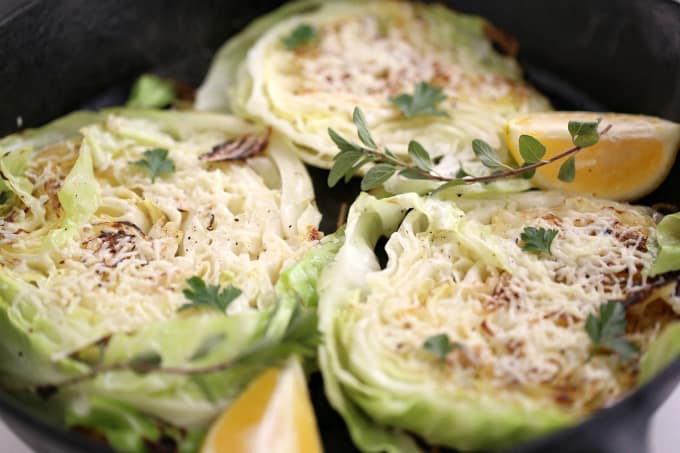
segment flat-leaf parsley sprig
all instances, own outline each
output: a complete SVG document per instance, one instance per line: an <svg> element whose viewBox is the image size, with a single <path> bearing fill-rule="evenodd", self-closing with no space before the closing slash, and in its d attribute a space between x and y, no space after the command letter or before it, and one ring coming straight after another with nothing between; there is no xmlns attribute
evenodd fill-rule
<svg viewBox="0 0 680 453"><path fill-rule="evenodd" d="M163 148L155 148L147 150L143 153L144 158L130 163L131 164L146 169L150 176L153 184L155 181L156 177L166 174L174 173L176 169L174 161L168 157L169 151Z"/></svg>
<svg viewBox="0 0 680 453"><path fill-rule="evenodd" d="M329 136L340 151L334 158L334 163L330 171L327 182L329 187L333 187L342 179L349 181L361 168L370 163L374 165L365 174L361 183L361 190L370 190L382 184L395 174L411 179L420 179L442 182L437 191L453 186L492 181L505 178L519 176L531 178L539 167L563 160L558 175L559 179L565 182L572 182L575 177L575 164L574 155L583 149L597 143L602 135L606 134L613 126L607 125L601 130L597 130L601 120L590 122L569 121L568 128L574 147L545 160L546 147L538 140L530 135L522 135L519 139L519 150L523 160L520 166L513 165L503 162L490 144L478 138L472 141L473 152L483 165L493 171L491 175L473 176L460 171L453 177L442 176L432 168L437 162L419 142L411 140L408 145L409 163L401 159L388 149L377 144L369 131L364 114L360 108L354 107L353 119L361 145L345 138L331 128L328 129Z"/></svg>
<svg viewBox="0 0 680 453"><path fill-rule="evenodd" d="M318 34L315 28L308 24L301 24L294 29L291 33L282 39L282 43L287 50L294 50L308 45L314 42L318 39Z"/></svg>
<svg viewBox="0 0 680 453"><path fill-rule="evenodd" d="M227 306L243 292L240 289L230 285L220 291L219 285L207 285L202 278L195 276L186 281L188 288L183 290L184 297L191 302L182 305L179 309L180 312L192 308L204 308L213 309L225 313Z"/></svg>
<svg viewBox="0 0 680 453"><path fill-rule="evenodd" d="M585 326L586 331L592 343L593 348L595 352L615 352L622 360L629 360L636 356L639 352L639 348L634 344L625 338L625 332L627 324L626 312L624 304L619 301L610 300L599 307L599 316L589 314Z"/></svg>
<svg viewBox="0 0 680 453"><path fill-rule="evenodd" d="M438 117L449 117L447 112L438 108L437 105L447 99L442 89L426 82L421 82L415 85L413 94L403 93L395 97L390 98L390 102L399 109L406 118L422 115L428 115Z"/></svg>
<svg viewBox="0 0 680 453"><path fill-rule="evenodd" d="M423 344L423 349L434 355L440 360L445 360L449 353L462 347L460 343L450 340L447 334L443 333L433 335L427 338Z"/></svg>
<svg viewBox="0 0 680 453"><path fill-rule="evenodd" d="M532 227L525 227L520 236L522 250L526 252L538 254L544 252L551 255L551 246L553 241L558 234L558 230Z"/></svg>

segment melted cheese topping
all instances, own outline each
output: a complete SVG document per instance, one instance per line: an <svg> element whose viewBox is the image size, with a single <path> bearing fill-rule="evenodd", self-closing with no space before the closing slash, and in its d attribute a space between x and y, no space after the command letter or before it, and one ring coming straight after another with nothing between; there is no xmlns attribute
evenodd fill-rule
<svg viewBox="0 0 680 453"><path fill-rule="evenodd" d="M131 331L150 322L175 318L178 308L188 302L182 293L187 278L200 275L208 284L235 285L243 293L227 307L229 315L271 306L274 301L274 285L281 270L310 246L309 231L314 231L321 217L313 204L313 190L303 165L291 155L286 142L274 134L266 153L248 160L210 164L198 158L215 146L240 134L264 132L242 121L226 117L222 125L217 115L198 116L198 126L185 132L169 131L153 121L111 115L105 124L84 128L85 140L50 146L36 152L27 174L45 212L36 212L19 203L0 223L0 265L9 269L12 277L23 283L12 304L24 313L30 307L57 325L64 325L56 339L59 356L114 332ZM63 212L57 193L83 146L95 142L95 175L101 202L93 216L80 225L76 234L59 249L44 247L45 233L59 226ZM153 184L147 170L128 164L143 158L143 151L156 146L166 147L177 169L173 174L158 176Z"/></svg>
<svg viewBox="0 0 680 453"><path fill-rule="evenodd" d="M584 327L588 314L596 314L605 301L623 299L649 283L641 271L653 258L646 245L655 228L651 217L636 208L594 199L557 197L552 203L536 207L540 195L528 194L496 202L463 201L458 204L464 208L447 214L450 218L462 217L452 229L429 223L421 211L412 211L386 245L389 259L386 269L368 276L368 296L350 305L357 320L350 336L358 349L377 350L397 361L404 374L434 384L442 395L492 394L500 400L510 400L525 407L558 406L577 416L613 402L635 384L636 365L622 366L616 355L591 355L591 342ZM653 299L636 314L646 322L631 322L626 337L644 350L663 325L675 315L666 303L655 307ZM526 225L558 230L548 255L523 252L519 238ZM447 356L445 367L423 349L423 342L430 336L443 333L462 347ZM647 306L656 314L644 314Z"/></svg>
<svg viewBox="0 0 680 453"><path fill-rule="evenodd" d="M378 142L405 156L409 139L418 139L435 156L447 156L438 169L445 173L455 173L462 164L467 171L488 172L474 157L470 145L473 138L482 138L496 147L502 146L498 136L508 115L516 112L548 109L547 102L522 81L520 71L514 60L496 55L483 31L484 22L480 19L456 14L439 6L412 5L406 2L328 3L315 12L290 17L280 22L259 39L247 55L246 72L252 88L244 107L246 111L277 127L303 147L303 158L316 166L328 167L337 149L326 135L329 126L348 137L355 136L355 128L350 119L355 106L361 107ZM449 113L449 118L417 117L406 120L389 99L403 93L413 94L415 83L427 82L442 88L448 99L437 106ZM281 45L281 40L301 24L312 24L320 38L316 44L291 51Z"/></svg>

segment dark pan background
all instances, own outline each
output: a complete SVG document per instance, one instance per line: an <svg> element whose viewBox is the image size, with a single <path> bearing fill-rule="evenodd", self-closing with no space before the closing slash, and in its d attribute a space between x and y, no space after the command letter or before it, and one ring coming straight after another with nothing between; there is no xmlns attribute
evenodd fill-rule
<svg viewBox="0 0 680 453"><path fill-rule="evenodd" d="M18 116L23 127L35 127L77 108L94 108L123 102L133 79L141 73L152 70L198 86L217 47L255 17L272 9L281 1L250 0L243 2L228 1L115 0L0 0L0 135L19 131ZM520 60L529 79L552 99L555 108L643 113L680 121L680 4L670 0L456 0L445 2L460 10L480 14L520 39ZM515 449L511 453L549 452L598 453L643 453L646 449L646 430L649 417L680 380L680 361L674 363L654 380L613 407L602 411L578 426ZM29 413L14 397L0 392L0 415L35 451L52 453L109 451L46 421L44 414ZM354 452L341 419L332 411L324 399L319 376L312 379L313 396L327 453ZM341 201L351 201L358 191L355 183L331 192L325 187L325 172L311 169L324 217L323 230L332 232ZM680 203L680 163L676 164L664 185L642 202L650 204L658 201Z"/></svg>

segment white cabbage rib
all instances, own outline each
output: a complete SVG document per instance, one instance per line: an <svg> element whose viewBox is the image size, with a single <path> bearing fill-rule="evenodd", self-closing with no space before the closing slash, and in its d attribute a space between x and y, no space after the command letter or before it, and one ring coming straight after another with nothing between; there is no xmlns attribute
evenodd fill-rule
<svg viewBox="0 0 680 453"><path fill-rule="evenodd" d="M502 147L498 136L508 115L518 112L548 109L548 102L522 81L520 69L513 60L496 54L484 33L485 22L479 18L456 14L440 6L413 5L406 2L372 1L323 3L315 10L283 17L263 33L248 52L227 103L237 112L255 116L282 131L301 147L302 158L313 165L329 168L337 149L327 136L327 128L332 127L344 136L353 136L355 128L350 119L355 105L364 109L369 126L377 141L405 157L408 140L417 139L436 157L444 157L437 170L451 176L462 166L471 174L488 172L475 158L470 145L473 138L483 138L495 147ZM389 99L402 93L411 93L418 82L427 82L442 87L447 98L439 107L449 114L450 118L418 117L405 119ZM320 41L306 49L287 50L280 42L301 24L309 24L316 29ZM219 74L212 73L198 96L198 108L211 108ZM234 58L235 51L227 43L222 59ZM231 79L235 74L223 74Z"/></svg>
<svg viewBox="0 0 680 453"><path fill-rule="evenodd" d="M20 289L7 308L27 327L45 322L62 327L50 338L54 360L112 333L133 331L154 322L176 318L178 308L188 302L182 293L186 279L198 275L209 284L234 285L243 292L228 308L229 314L255 311L272 306L275 300L274 286L281 271L313 244L309 232L316 228L321 217L314 204L314 191L303 164L293 155L289 141L274 132L264 153L248 160L210 164L198 158L214 146L245 134L267 134L262 128L236 118L204 113L121 112L109 114L103 122L82 128L82 137L36 149L27 172L34 185L34 197L41 202L42 210L29 210L19 202L0 222L0 265ZM84 208L72 219L71 232L57 242L48 240L52 233L65 229L63 195L59 190L72 175L73 164L82 158L88 152L88 164L95 178L71 194L76 200L96 196L90 213ZM167 148L177 171L158 177L153 184L148 171L129 163L143 158L143 151L157 147ZM45 331L36 331L36 335L50 335Z"/></svg>
<svg viewBox="0 0 680 453"><path fill-rule="evenodd" d="M328 341L320 351L329 399L348 421L354 437L368 451L379 451L366 440L381 424L410 430L430 442L463 449L494 448L571 423L596 409L613 403L636 383L636 364L622 366L616 355L591 355L591 342L584 327L588 314L596 314L604 301L622 299L643 287L648 281L643 271L652 263L655 225L648 213L635 207L595 199L536 192L514 196L464 197L449 201L406 195L380 200L365 196L357 201L350 212L346 242L334 262L321 277L320 325ZM663 310L651 302L643 323L627 336L645 351L673 317L671 294L657 293L649 299L668 302ZM527 225L559 230L548 255L523 252L518 238ZM451 341L462 345L442 362L422 348L427 337L445 333ZM388 235L386 268L379 269L371 248L380 234ZM353 408L354 404L374 420L373 429Z"/></svg>

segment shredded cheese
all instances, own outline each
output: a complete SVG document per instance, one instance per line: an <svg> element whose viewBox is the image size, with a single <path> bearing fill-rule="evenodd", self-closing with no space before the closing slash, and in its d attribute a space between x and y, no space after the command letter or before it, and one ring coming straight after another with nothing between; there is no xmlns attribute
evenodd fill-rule
<svg viewBox="0 0 680 453"><path fill-rule="evenodd" d="M9 269L10 275L23 285L12 305L24 313L29 306L63 326L54 357L58 358L112 333L132 331L151 322L173 318L186 300L182 292L188 277L199 276L209 284L234 285L243 292L228 308L228 315L270 307L274 301L274 286L280 272L314 242L308 238L309 230L317 227L320 216L314 205L311 183L301 163L295 159L281 137L273 137L266 154L243 162L208 163L198 158L213 146L244 133L263 132L245 122L232 120L218 128L214 115L199 116L195 127L186 131L166 130L153 121L123 116L111 115L106 123L87 127L84 137L95 138L96 149L103 151L95 165L95 174L101 199L95 214L79 227L77 234L61 248L51 249L43 244L46 232L59 226L63 212L57 193L83 145L78 140L37 150L27 173L46 213L33 212L20 203L0 222L0 266ZM176 168L174 173L158 177L154 184L145 169L128 164L143 158L144 150L161 145L167 148Z"/></svg>
<svg viewBox="0 0 680 453"><path fill-rule="evenodd" d="M439 6L416 5L405 2L378 1L359 3L344 2L324 5L315 11L290 17L280 21L258 40L249 52L246 63L247 83L252 89L243 108L281 130L302 147L303 159L319 166L328 167L337 150L326 134L330 126L348 138L356 133L351 118L355 105L363 109L372 132L378 142L405 157L408 140L420 140L433 156L447 156L437 170L453 174L462 166L468 171L487 172L475 159L470 144L473 138L481 138L500 148L499 134L508 115L516 112L549 109L547 101L522 81L519 68L514 61L496 54L484 34L481 19L456 14ZM451 118L405 119L389 99L403 93L412 93L418 82L428 82L443 89L447 99L438 106L447 112ZM300 24L312 24L320 39L312 46L291 51L281 45L281 40Z"/></svg>
<svg viewBox="0 0 680 453"><path fill-rule="evenodd" d="M356 322L348 334L355 350L377 351L400 362L401 375L422 378L422 388L431 388L433 381L443 395L464 392L487 392L525 407L556 406L574 414L583 414L619 399L635 382L636 366L620 366L616 355L591 355L591 344L584 327L588 314L597 314L600 305L609 300L620 300L644 287L650 280L641 272L653 258L648 248L655 225L649 214L637 208L596 199L547 195L550 203L540 202L542 195L534 193L504 197L495 202L471 200L458 202L461 218L452 229L426 221L427 212L413 210L387 242L388 267L367 276L367 296L356 301L348 308ZM523 251L518 237L527 225L558 230L549 253L534 254ZM676 315L666 303L662 315L637 326L626 335L644 350L663 325ZM444 367L422 349L427 337L443 333L462 346L448 356ZM449 202L430 200L432 206Z"/></svg>

